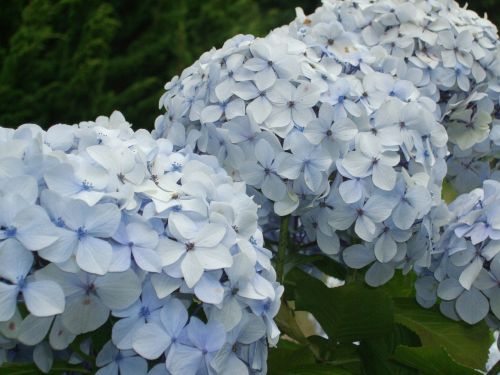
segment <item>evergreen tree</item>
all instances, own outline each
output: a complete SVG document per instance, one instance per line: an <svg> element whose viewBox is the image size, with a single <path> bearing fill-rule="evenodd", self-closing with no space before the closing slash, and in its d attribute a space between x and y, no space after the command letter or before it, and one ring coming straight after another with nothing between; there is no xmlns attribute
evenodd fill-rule
<svg viewBox="0 0 500 375"><path fill-rule="evenodd" d="M214 46L220 46L225 40L238 33L265 35L270 29L287 23L294 18L295 6L302 6L306 12L311 12L320 4L320 0L142 0L10 0L2 2L0 15L0 124L4 126L17 126L26 122L34 122L46 127L58 122L72 123L109 113L119 108L135 126L151 128L157 114L156 110L163 84L195 61L200 54ZM498 16L495 7L496 0L482 0L473 2L472 7L481 12L489 10L490 16Z"/></svg>

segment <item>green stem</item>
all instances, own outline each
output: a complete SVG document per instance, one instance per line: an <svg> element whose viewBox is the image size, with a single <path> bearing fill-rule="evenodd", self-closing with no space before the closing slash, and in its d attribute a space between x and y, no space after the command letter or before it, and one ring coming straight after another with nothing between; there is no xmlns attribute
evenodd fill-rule
<svg viewBox="0 0 500 375"><path fill-rule="evenodd" d="M287 216L281 217L280 230L277 259L277 277L278 281L282 284L284 283L285 264L287 251L289 240L289 225L290 217L288 214Z"/></svg>

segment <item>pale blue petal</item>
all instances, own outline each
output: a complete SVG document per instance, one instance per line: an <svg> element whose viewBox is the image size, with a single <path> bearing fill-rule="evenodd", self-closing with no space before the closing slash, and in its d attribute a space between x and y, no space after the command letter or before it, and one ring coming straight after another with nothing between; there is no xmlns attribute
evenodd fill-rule
<svg viewBox="0 0 500 375"><path fill-rule="evenodd" d="M437 290L437 293L440 298L444 300L454 300L465 290L455 278L449 278L441 281Z"/></svg>
<svg viewBox="0 0 500 375"><path fill-rule="evenodd" d="M34 257L32 253L28 251L14 239L7 239L0 244L0 277L8 280L13 283L17 283L19 277L25 277L29 272L33 264Z"/></svg>
<svg viewBox="0 0 500 375"><path fill-rule="evenodd" d="M464 269L460 275L459 280L460 284L466 289L469 290L481 271L483 267L483 260L477 255L470 264Z"/></svg>
<svg viewBox="0 0 500 375"><path fill-rule="evenodd" d="M395 271L394 270L394 265L386 264L375 262L369 269L365 275L365 280L368 285L375 287L382 285L389 281L393 276Z"/></svg>
<svg viewBox="0 0 500 375"><path fill-rule="evenodd" d="M215 275L205 273L196 284L194 288L194 292L197 297L203 302L211 304L219 304L222 302L224 295L224 289L219 281L219 278Z"/></svg>
<svg viewBox="0 0 500 375"><path fill-rule="evenodd" d="M174 338L178 337L183 329L187 323L188 319L188 313L186 307L177 299L171 299L167 301L161 311L160 316L161 321L165 329L169 336Z"/></svg>
<svg viewBox="0 0 500 375"><path fill-rule="evenodd" d="M68 299L64 313L62 315L62 323L71 333L77 335L95 330L104 324L108 318L109 314L109 309L96 296L91 295L87 296L80 296Z"/></svg>
<svg viewBox="0 0 500 375"><path fill-rule="evenodd" d="M65 297L62 289L56 282L40 280L42 281L28 281L25 288L22 290L27 309L35 316L42 317L50 316L62 313L65 307Z"/></svg>
<svg viewBox="0 0 500 375"><path fill-rule="evenodd" d="M44 339L47 334L54 319L53 317L36 317L30 313L22 322L19 327L19 333L17 339L24 344L27 345L33 346L39 343Z"/></svg>
<svg viewBox="0 0 500 375"><path fill-rule="evenodd" d="M360 244L350 246L343 251L342 256L345 263L350 267L356 269L360 269L366 266L375 260L375 257L372 250Z"/></svg>
<svg viewBox="0 0 500 375"><path fill-rule="evenodd" d="M74 340L76 336L70 333L69 330L65 328L62 324L62 319L61 315L55 317L55 319L51 330L49 336L49 342L52 348L56 350L62 350L66 349L69 345Z"/></svg>
<svg viewBox="0 0 500 375"><path fill-rule="evenodd" d="M153 274L151 277L151 281L156 293L159 298L165 298L176 290L181 286L183 282L181 279L177 279L169 276L165 274Z"/></svg>
<svg viewBox="0 0 500 375"><path fill-rule="evenodd" d="M392 260L396 255L397 251L397 247L396 243L388 233L384 232L376 241L374 249L374 253L378 261L382 263L386 263Z"/></svg>
<svg viewBox="0 0 500 375"><path fill-rule="evenodd" d="M467 290L462 293L456 302L456 310L461 319L470 324L474 324L478 322L484 318L487 314L489 310L489 305L488 301L484 295L476 289L472 288L471 290Z"/></svg>
<svg viewBox="0 0 500 375"><path fill-rule="evenodd" d="M167 349L170 345L171 341L171 337L166 333L162 327L155 323L148 323L136 330L132 340L132 347L141 356L149 360L153 360L159 358Z"/></svg>
<svg viewBox="0 0 500 375"><path fill-rule="evenodd" d="M198 370L201 365L203 357L202 353L199 349L180 344L173 344L168 354L166 361L166 368L170 371L172 375L196 375Z"/></svg>
<svg viewBox="0 0 500 375"><path fill-rule="evenodd" d="M141 288L139 280L135 273L131 270L119 273L109 273L96 279L95 284L97 290L97 294L105 304L107 306L111 309L125 309L134 303L139 297L141 292Z"/></svg>
<svg viewBox="0 0 500 375"><path fill-rule="evenodd" d="M144 318L137 314L123 319L118 320L113 326L112 331L112 341L115 346L119 349L123 350L132 349L132 345L134 336L139 328L145 325Z"/></svg>
<svg viewBox="0 0 500 375"><path fill-rule="evenodd" d="M8 285L0 282L0 322L4 322L8 320L13 317L16 310L16 306L18 290L16 285Z"/></svg>
<svg viewBox="0 0 500 375"><path fill-rule="evenodd" d="M101 204L93 207L85 219L84 226L90 236L99 237L112 237L117 230L121 219L121 215L118 207L113 204Z"/></svg>
<svg viewBox="0 0 500 375"><path fill-rule="evenodd" d="M52 367L54 358L53 357L53 352L48 343L44 342L36 346L33 353L33 360L37 367L44 373L48 373Z"/></svg>
<svg viewBox="0 0 500 375"><path fill-rule="evenodd" d="M189 288L192 288L200 279L204 271L204 269L197 256L192 252L188 252L182 261L181 266L182 274L186 283Z"/></svg>
<svg viewBox="0 0 500 375"><path fill-rule="evenodd" d="M111 264L113 255L111 246L108 242L101 239L89 236L85 236L78 241L76 252L76 261L79 267L86 272L103 275L107 272Z"/></svg>
<svg viewBox="0 0 500 375"><path fill-rule="evenodd" d="M125 358L120 361L119 364L120 375L146 375L148 368L147 362L145 359L138 357L134 357L130 358Z"/></svg>

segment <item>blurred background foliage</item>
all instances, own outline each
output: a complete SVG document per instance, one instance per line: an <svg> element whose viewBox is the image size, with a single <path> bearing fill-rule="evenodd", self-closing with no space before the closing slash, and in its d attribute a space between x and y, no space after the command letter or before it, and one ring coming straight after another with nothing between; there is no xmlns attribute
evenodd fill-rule
<svg viewBox="0 0 500 375"><path fill-rule="evenodd" d="M157 107L165 82L195 61L201 53L215 46L221 46L225 40L239 33L265 35L273 28L290 22L295 16L294 8L301 5L308 14L320 4L319 0L62 0L1 0L0 19L0 125L13 127L30 121L46 127L58 122L71 123L92 119L101 114L109 114L115 109L121 110L127 119L137 127L151 128L158 113ZM486 11L498 26L500 19L500 0L473 0L469 6L481 13Z"/></svg>

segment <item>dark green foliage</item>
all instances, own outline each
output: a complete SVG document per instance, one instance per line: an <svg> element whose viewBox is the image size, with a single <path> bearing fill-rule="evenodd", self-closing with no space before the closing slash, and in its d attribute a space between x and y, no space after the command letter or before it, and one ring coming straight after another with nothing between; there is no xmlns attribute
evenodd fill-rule
<svg viewBox="0 0 500 375"><path fill-rule="evenodd" d="M277 347L269 352L269 373L273 375L288 374L312 375L316 374L349 375L469 375L480 374L475 369L483 369L486 361L486 356L492 341L487 325L483 322L472 326L445 318L436 308L424 309L415 302L414 297L401 297L414 292L405 288L401 291L391 285L381 288L368 287L348 274L344 286L329 288L319 280L295 268L285 276L285 285L288 292L276 322L284 334ZM306 311L313 314L329 338L315 336L305 337L295 317L296 311ZM404 278L399 274L395 283Z"/></svg>
<svg viewBox="0 0 500 375"><path fill-rule="evenodd" d="M294 18L296 6L300 6L309 14L320 4L320 0L118 0L6 0L1 2L0 21L0 126L17 126L26 122L34 122L46 127L58 122L70 123L93 119L100 114L109 114L115 109L121 110L136 127L152 128L164 83L195 61L200 54L214 46L220 46L225 40L238 33L264 35L273 28L290 22ZM490 17L498 21L499 0L474 0L470 7L482 13L487 10Z"/></svg>
<svg viewBox="0 0 500 375"><path fill-rule="evenodd" d="M15 126L25 122L34 122L46 127L58 122L72 123L95 118L98 114L108 114L115 109L121 110L129 121L140 127L151 128L158 113L158 100L167 81L195 61L200 54L214 46L219 46L227 39L239 33L264 35L273 27L289 22L294 16L294 8L300 1L294 3L245 0L145 0L140 2L131 0L14 0L2 2L0 44L0 125ZM312 11L318 2L311 1L308 10Z"/></svg>

